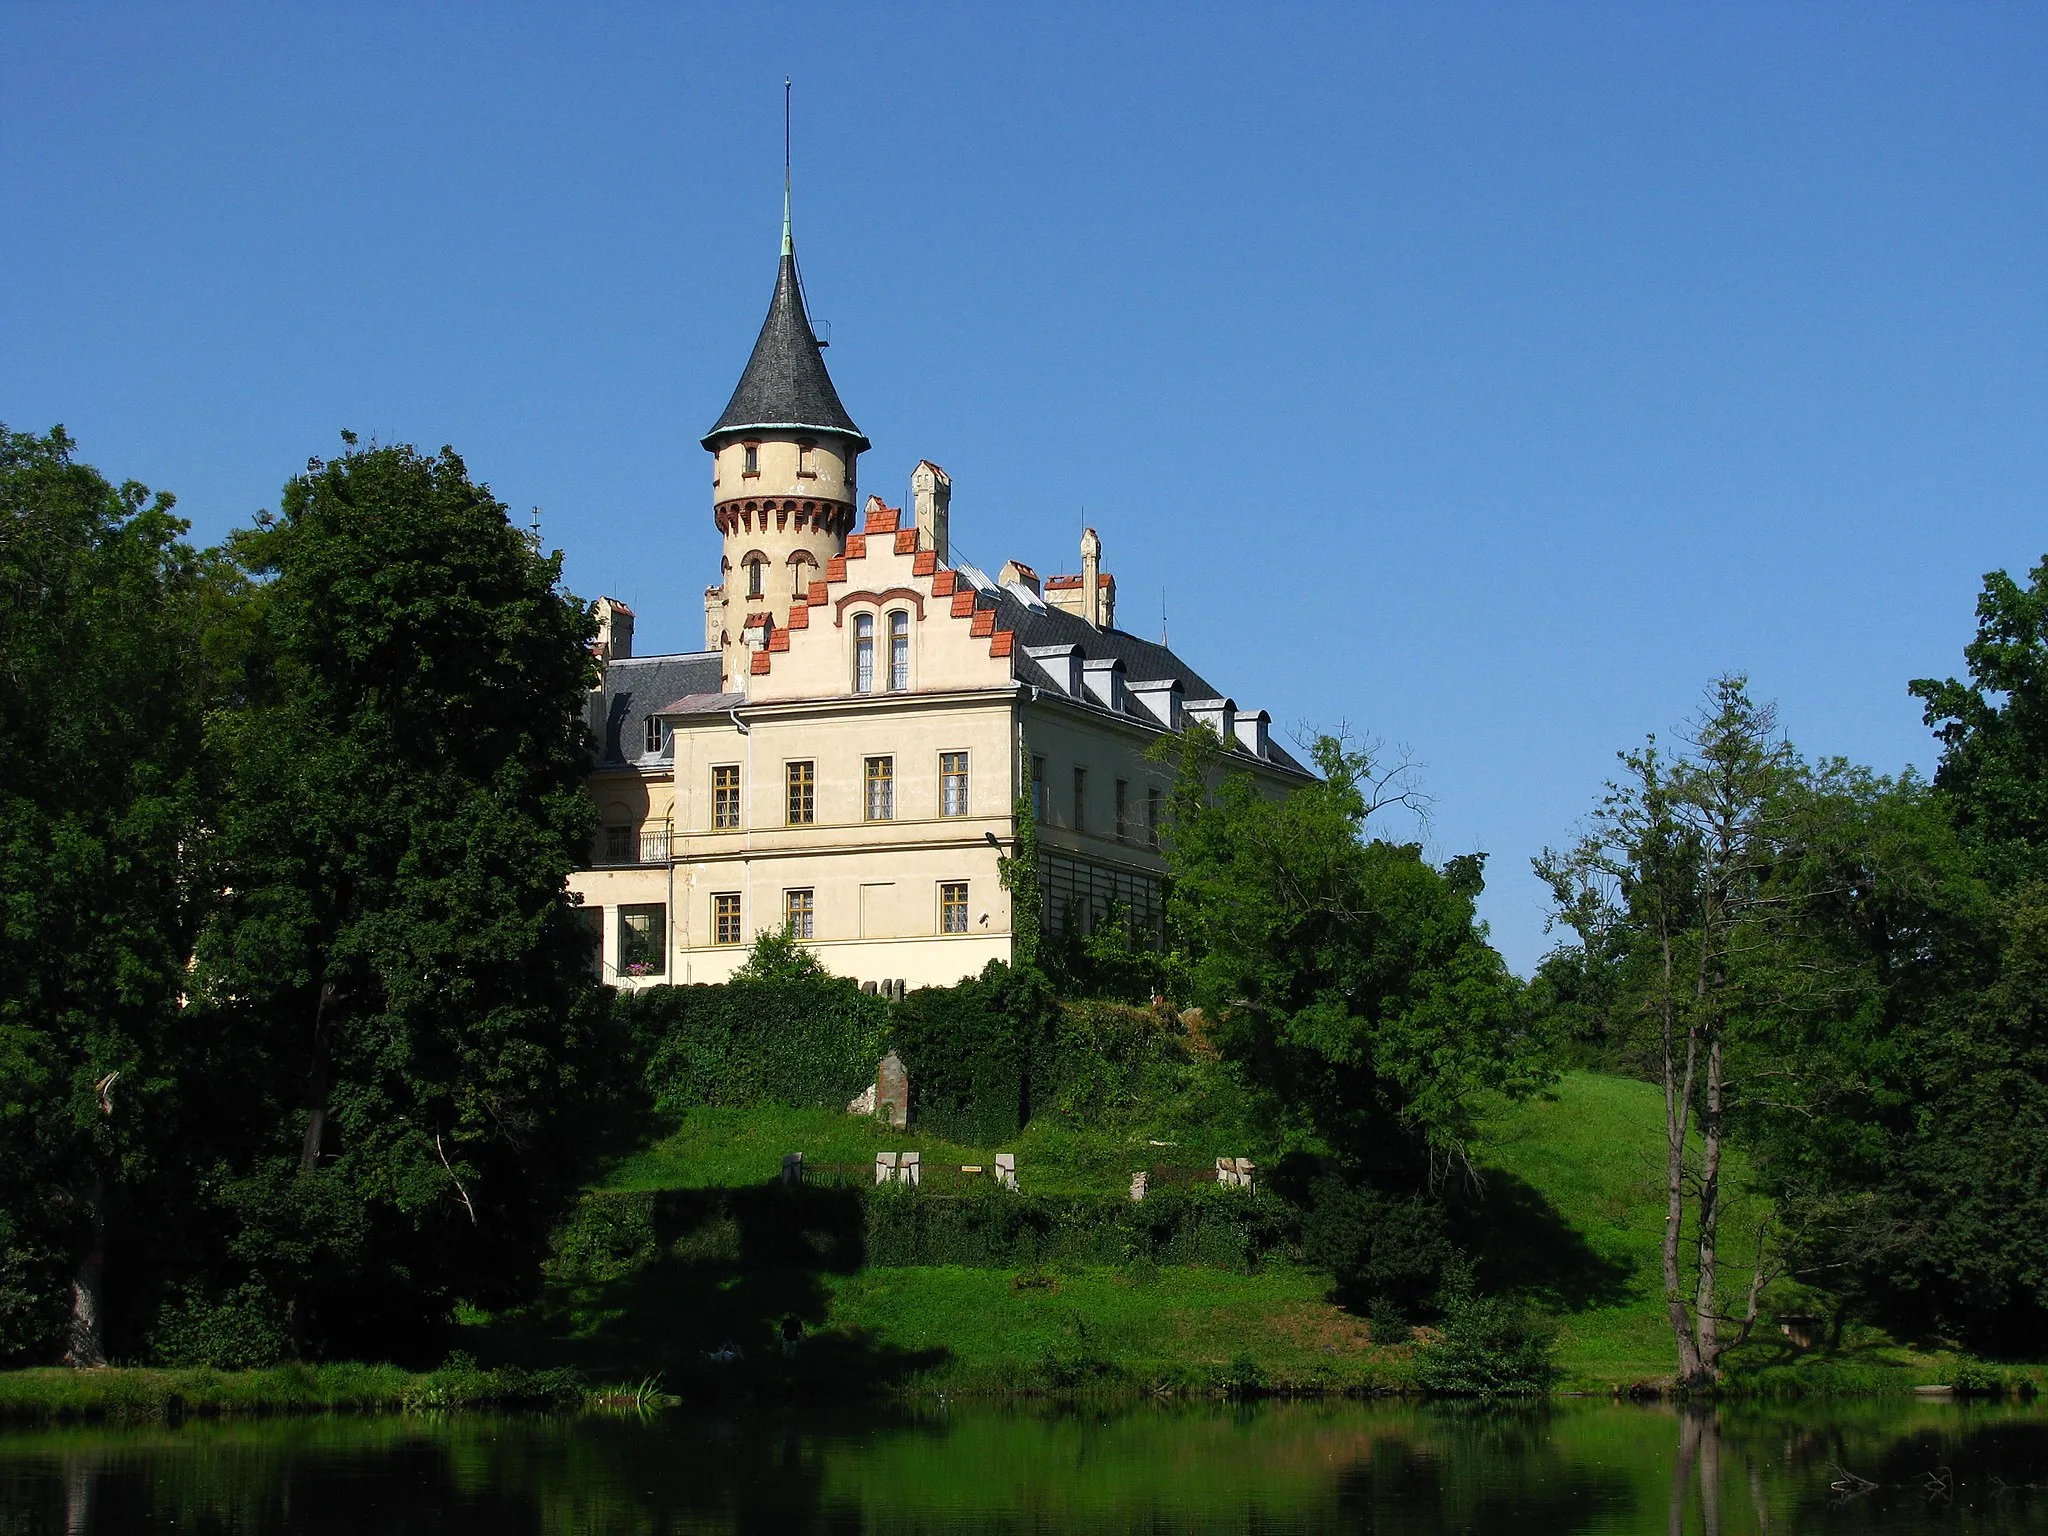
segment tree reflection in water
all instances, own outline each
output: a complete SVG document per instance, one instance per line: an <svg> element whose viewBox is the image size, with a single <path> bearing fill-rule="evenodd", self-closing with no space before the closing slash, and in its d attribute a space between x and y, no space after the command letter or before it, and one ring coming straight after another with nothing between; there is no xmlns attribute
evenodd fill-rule
<svg viewBox="0 0 2048 1536"><path fill-rule="evenodd" d="M584 1533L915 1531L1238 1533L1372 1530L1386 1536L1448 1531L1540 1536L1666 1528L1674 1536L1737 1536L1775 1531L2008 1531L2048 1522L2048 1416L2019 1405L1889 1402L1699 1409L1563 1401L1509 1408L1377 1403L1154 1406L1016 1403L827 1410L747 1406L646 1416L336 1418L0 1433L0 1532L355 1532L578 1536ZM1845 1498L1836 1468L1852 1468L1865 1485ZM1928 1473L1946 1467L1946 1494L1929 1494Z"/></svg>

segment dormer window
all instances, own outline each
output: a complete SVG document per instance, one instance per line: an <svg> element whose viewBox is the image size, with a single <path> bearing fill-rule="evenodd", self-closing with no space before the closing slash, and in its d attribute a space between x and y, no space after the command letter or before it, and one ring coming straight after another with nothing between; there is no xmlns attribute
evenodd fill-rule
<svg viewBox="0 0 2048 1536"><path fill-rule="evenodd" d="M645 752L650 755L658 755L666 744L667 734L665 724L659 716L649 715L645 723Z"/></svg>
<svg viewBox="0 0 2048 1536"><path fill-rule="evenodd" d="M743 446L743 474L749 476L757 476L760 472L759 453L759 445L750 443Z"/></svg>

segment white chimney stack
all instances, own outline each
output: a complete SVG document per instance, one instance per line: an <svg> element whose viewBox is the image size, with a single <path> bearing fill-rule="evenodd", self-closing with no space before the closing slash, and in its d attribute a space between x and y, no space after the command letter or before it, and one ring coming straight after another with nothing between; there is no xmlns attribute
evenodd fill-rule
<svg viewBox="0 0 2048 1536"><path fill-rule="evenodd" d="M934 550L941 565L949 564L949 526L951 481L943 469L927 460L921 460L914 469L911 479L914 524L917 531L920 547Z"/></svg>

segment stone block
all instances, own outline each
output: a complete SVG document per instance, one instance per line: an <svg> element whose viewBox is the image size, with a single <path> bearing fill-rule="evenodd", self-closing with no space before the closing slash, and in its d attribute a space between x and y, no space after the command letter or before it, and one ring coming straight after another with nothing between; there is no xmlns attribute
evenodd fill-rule
<svg viewBox="0 0 2048 1536"><path fill-rule="evenodd" d="M783 1155L781 1168L780 1181L785 1186L794 1186L803 1184L804 1154L800 1152Z"/></svg>
<svg viewBox="0 0 2048 1536"><path fill-rule="evenodd" d="M997 1153L994 1160L995 1176L999 1187L1013 1191L1017 1189L1016 1166L1015 1153Z"/></svg>
<svg viewBox="0 0 2048 1536"><path fill-rule="evenodd" d="M875 1184L879 1185L895 1181L898 1169L898 1153L891 1151L884 1151L876 1153L875 1164Z"/></svg>
<svg viewBox="0 0 2048 1536"><path fill-rule="evenodd" d="M910 1107L910 1086L904 1065L895 1053L891 1051L878 1065L877 1071L875 1112L883 1116L889 1124L899 1129L907 1127Z"/></svg>
<svg viewBox="0 0 2048 1536"><path fill-rule="evenodd" d="M920 1183L920 1154L916 1151L907 1151L900 1154L898 1165L898 1181L912 1187L918 1187Z"/></svg>
<svg viewBox="0 0 2048 1536"><path fill-rule="evenodd" d="M861 1093L850 1100L847 1106L847 1113L855 1115L872 1116L876 1113L877 1091L876 1085L870 1084Z"/></svg>
<svg viewBox="0 0 2048 1536"><path fill-rule="evenodd" d="M1131 1175L1129 1192L1132 1202L1142 1202L1146 1197L1149 1186L1149 1173L1144 1170L1134 1170Z"/></svg>

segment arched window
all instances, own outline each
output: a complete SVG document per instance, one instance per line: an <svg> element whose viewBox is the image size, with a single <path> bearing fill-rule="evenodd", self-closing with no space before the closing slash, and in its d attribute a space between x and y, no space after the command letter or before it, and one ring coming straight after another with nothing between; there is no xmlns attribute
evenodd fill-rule
<svg viewBox="0 0 2048 1536"><path fill-rule="evenodd" d="M764 594L764 575L766 562L764 558L754 555L747 560L748 580L748 598L760 599Z"/></svg>
<svg viewBox="0 0 2048 1536"><path fill-rule="evenodd" d="M789 568L792 594L800 598L806 596L817 569L815 560L807 554L800 551L789 556Z"/></svg>
<svg viewBox="0 0 2048 1536"><path fill-rule="evenodd" d="M889 613L889 689L894 690L907 690L909 679L909 614L900 610Z"/></svg>
<svg viewBox="0 0 2048 1536"><path fill-rule="evenodd" d="M874 691L875 651L874 620L871 614L861 614L855 618L855 692L868 693Z"/></svg>

